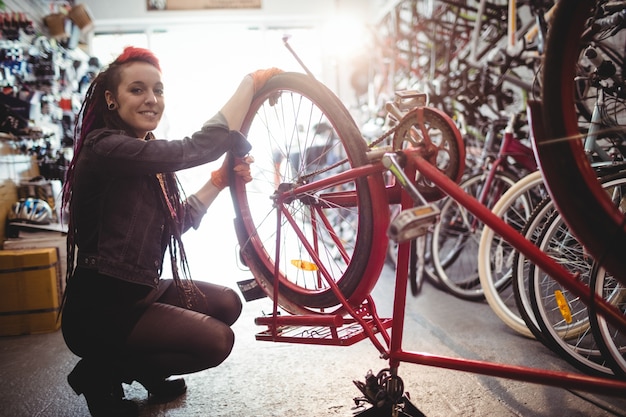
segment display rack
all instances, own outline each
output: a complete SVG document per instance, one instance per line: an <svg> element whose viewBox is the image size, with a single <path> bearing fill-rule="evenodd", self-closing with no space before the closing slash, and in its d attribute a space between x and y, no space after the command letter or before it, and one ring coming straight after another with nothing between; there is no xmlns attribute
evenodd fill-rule
<svg viewBox="0 0 626 417"><path fill-rule="evenodd" d="M22 198L19 185L30 180L62 182L73 147L74 120L87 87L99 69L98 61L89 56L82 40L90 29L91 17L87 10L73 1L29 0L5 0L0 3L0 156L5 169L0 170L0 180L7 191L2 195ZM9 211L14 202L3 199L0 203L0 232L6 238L6 223ZM61 24L60 30L51 26L51 15ZM58 221L58 215L53 221Z"/></svg>

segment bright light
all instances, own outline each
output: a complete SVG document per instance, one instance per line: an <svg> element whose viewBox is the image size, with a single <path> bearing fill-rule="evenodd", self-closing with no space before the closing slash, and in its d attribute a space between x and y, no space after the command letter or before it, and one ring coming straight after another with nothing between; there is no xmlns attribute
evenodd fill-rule
<svg viewBox="0 0 626 417"><path fill-rule="evenodd" d="M257 69L277 67L287 71L303 72L302 68L285 47L282 39L286 31L291 35L290 43L317 78L325 82L320 35L318 31L310 29L249 30L236 27L207 25L200 27L173 28L169 31L137 34L102 35L96 36L93 43L93 54L100 58L102 64L107 65L128 45L150 48L160 60L165 88L165 111L160 125L154 132L159 138L179 139L192 134L201 127L203 123L215 114L235 90L245 75ZM216 169L222 161L212 163L177 173L186 191L193 192L209 178L211 170Z"/></svg>
<svg viewBox="0 0 626 417"><path fill-rule="evenodd" d="M338 14L328 21L323 31L324 35L324 46L330 56L334 56L338 59L351 58L361 53L368 40L365 23L354 15Z"/></svg>
<svg viewBox="0 0 626 417"><path fill-rule="evenodd" d="M220 109L246 74L257 69L276 67L289 71L302 72L302 68L284 46L282 39L286 30L249 30L236 27L207 25L199 27L174 28L166 32L156 32L149 34L100 35L95 37L93 44L93 53L100 58L103 65L107 65L128 45L151 48L160 60L165 88L166 111L158 132L162 138L180 138L191 134ZM321 56L319 34L314 31L305 29L291 29L291 42L308 67L322 80Z"/></svg>

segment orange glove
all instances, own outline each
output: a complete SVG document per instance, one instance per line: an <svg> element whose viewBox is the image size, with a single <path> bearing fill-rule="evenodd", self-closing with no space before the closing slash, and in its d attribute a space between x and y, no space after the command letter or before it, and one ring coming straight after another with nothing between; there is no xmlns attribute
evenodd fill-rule
<svg viewBox="0 0 626 417"><path fill-rule="evenodd" d="M278 68L273 67L268 69L263 69L257 70L249 74L252 78L254 83L254 93L258 92L270 78L285 71Z"/></svg>
<svg viewBox="0 0 626 417"><path fill-rule="evenodd" d="M229 185L229 172L228 172L230 164L229 162L230 158L227 156L219 169L211 173L211 181L220 191ZM250 164L254 162L254 158L249 155L243 158L235 158L235 165L233 169L236 175L242 179L246 183L252 181L252 177L250 171Z"/></svg>

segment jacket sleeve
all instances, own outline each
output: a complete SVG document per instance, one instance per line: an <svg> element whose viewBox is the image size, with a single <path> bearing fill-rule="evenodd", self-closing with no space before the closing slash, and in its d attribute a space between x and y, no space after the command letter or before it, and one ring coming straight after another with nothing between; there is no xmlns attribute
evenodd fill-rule
<svg viewBox="0 0 626 417"><path fill-rule="evenodd" d="M85 146L91 149L90 166L105 175L119 176L145 174L155 174L161 172L172 172L197 166L216 160L226 152L231 151L238 156L243 156L248 153L251 147L247 140L240 132L228 129L218 118L214 117L191 136L178 140L145 140L131 137L121 131L103 129L94 131L88 136Z"/></svg>
<svg viewBox="0 0 626 417"><path fill-rule="evenodd" d="M186 199L183 207L184 211L183 233L190 229L191 227L197 230L203 217L206 213L208 208L193 194Z"/></svg>

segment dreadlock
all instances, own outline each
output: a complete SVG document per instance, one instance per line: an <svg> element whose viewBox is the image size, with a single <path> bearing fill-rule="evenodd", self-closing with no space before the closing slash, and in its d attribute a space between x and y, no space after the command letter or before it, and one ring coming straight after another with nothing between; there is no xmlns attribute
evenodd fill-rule
<svg viewBox="0 0 626 417"><path fill-rule="evenodd" d="M95 129L105 128L123 131L131 136L135 136L130 126L124 122L116 111L109 111L106 106L105 94L106 90L115 91L121 80L121 71L124 65L134 62L146 62L161 70L158 58L150 51L144 48L126 47L122 53L104 70L99 73L92 82L87 91L74 125L74 154L67 171L63 187L62 208L69 213L67 243L67 268L66 281L73 275L76 247L76 231L72 216L73 200L73 187L76 162L81 152L86 136ZM184 212L184 196L177 178L173 172L157 174L156 187L160 188L159 193L161 195L170 237L167 243L169 251L173 277L183 304L191 308L199 291L195 291L196 287L190 277L187 259L181 237L183 228L184 216L178 214ZM180 260L184 281L180 277L178 265ZM154 139L153 135L149 133L146 139Z"/></svg>

